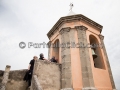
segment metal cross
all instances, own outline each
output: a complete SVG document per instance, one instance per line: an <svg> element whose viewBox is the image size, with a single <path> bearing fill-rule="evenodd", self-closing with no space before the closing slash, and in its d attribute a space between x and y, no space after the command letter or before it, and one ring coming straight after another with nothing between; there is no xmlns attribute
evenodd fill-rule
<svg viewBox="0 0 120 90"><path fill-rule="evenodd" d="M69 7L70 5L70 10L68 11L72 11L73 5L73 3L70 3Z"/></svg>

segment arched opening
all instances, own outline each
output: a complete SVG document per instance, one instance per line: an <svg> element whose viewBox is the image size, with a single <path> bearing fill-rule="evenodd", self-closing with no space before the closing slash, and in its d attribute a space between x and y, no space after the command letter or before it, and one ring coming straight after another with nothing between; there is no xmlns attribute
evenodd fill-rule
<svg viewBox="0 0 120 90"><path fill-rule="evenodd" d="M105 69L105 66L103 60L103 56L102 56L100 44L95 36L91 35L89 37L91 47L92 55L95 69L96 68Z"/></svg>
<svg viewBox="0 0 120 90"><path fill-rule="evenodd" d="M56 57L54 58L57 59L58 64L59 62L59 39L55 40L55 42L53 43L53 47L52 56Z"/></svg>

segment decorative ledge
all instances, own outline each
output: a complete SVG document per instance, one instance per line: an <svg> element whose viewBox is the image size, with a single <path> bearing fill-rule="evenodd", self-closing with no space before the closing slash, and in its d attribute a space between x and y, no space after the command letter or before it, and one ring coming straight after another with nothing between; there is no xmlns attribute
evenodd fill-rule
<svg viewBox="0 0 120 90"><path fill-rule="evenodd" d="M52 28L47 34L48 38L49 38L53 35L54 31L58 29L63 23L67 22L76 21L80 21L81 20L86 22L95 27L101 32L103 27L103 26L90 19L85 16L81 14L76 14L78 15L73 15L69 16L61 17Z"/></svg>

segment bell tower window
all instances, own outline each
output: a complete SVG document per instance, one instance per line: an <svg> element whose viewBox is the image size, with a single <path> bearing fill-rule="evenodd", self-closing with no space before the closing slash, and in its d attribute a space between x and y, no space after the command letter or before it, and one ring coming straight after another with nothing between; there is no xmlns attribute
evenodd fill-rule
<svg viewBox="0 0 120 90"><path fill-rule="evenodd" d="M100 44L95 36L91 35L89 37L91 47L92 55L95 69L96 68L105 69L105 64L104 66L103 58L101 50Z"/></svg>

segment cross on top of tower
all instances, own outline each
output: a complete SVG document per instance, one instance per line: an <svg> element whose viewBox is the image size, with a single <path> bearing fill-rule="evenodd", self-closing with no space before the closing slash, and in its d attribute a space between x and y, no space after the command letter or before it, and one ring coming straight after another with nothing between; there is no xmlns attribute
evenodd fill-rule
<svg viewBox="0 0 120 90"><path fill-rule="evenodd" d="M73 5L73 3L70 3L69 7L70 5L70 10L68 11L72 11Z"/></svg>

